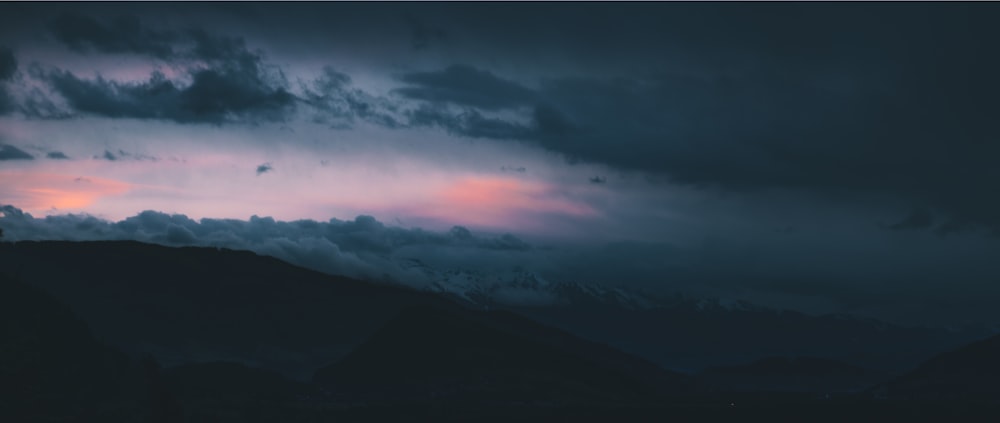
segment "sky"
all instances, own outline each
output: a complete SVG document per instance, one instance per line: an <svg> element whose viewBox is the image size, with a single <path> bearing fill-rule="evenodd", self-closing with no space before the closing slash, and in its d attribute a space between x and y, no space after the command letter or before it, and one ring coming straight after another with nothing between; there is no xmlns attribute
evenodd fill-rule
<svg viewBox="0 0 1000 423"><path fill-rule="evenodd" d="M0 4L0 224L6 239L133 239L170 244L248 248L327 272L418 285L429 283L426 273L405 264L416 260L441 271L465 269L498 274L524 268L548 279L597 283L652 292L738 299L814 313L850 313L904 323L937 325L998 324L1000 290L1000 135L997 128L1000 58L995 52L1000 8L997 4L735 3L533 4L419 3L153 4Z"/></svg>

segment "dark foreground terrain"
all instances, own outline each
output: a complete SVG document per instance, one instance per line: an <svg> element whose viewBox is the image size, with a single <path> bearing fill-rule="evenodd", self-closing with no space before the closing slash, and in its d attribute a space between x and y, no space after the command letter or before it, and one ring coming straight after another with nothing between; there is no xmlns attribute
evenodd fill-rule
<svg viewBox="0 0 1000 423"><path fill-rule="evenodd" d="M319 274L251 253L199 248L171 248L128 242L77 243L49 242L0 245L0 421L205 422L250 421L799 421L956 421L989 420L1000 415L1000 338L991 338L936 356L902 375L890 375L831 360L808 358L768 358L737 366L720 366L694 374L674 373L643 359L511 313L470 309L434 295Z"/></svg>

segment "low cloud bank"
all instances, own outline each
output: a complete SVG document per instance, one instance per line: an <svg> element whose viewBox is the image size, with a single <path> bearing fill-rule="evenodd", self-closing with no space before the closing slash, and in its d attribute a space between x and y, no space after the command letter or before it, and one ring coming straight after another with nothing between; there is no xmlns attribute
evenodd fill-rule
<svg viewBox="0 0 1000 423"><path fill-rule="evenodd" d="M486 263L509 262L512 257L533 249L531 245L510 234L495 237L476 235L464 227L456 226L446 233L387 226L370 216L363 215L348 221L333 219L324 222L315 220L277 221L272 218L253 216L247 220L227 219L203 219L196 221L184 215L145 211L115 223L85 214L56 215L37 218L13 206L0 206L0 226L5 241L46 240L133 240L171 246L199 246L246 250L275 257L294 264L323 272L368 280L399 283L422 288L432 281L433 271L425 266L413 266L412 262L451 261L448 257L459 257L468 264L484 268L492 267Z"/></svg>

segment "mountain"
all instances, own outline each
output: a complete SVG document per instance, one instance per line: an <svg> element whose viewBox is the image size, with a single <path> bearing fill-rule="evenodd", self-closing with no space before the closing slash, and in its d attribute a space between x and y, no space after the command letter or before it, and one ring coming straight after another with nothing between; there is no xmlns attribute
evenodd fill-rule
<svg viewBox="0 0 1000 423"><path fill-rule="evenodd" d="M431 308L406 309L344 359L317 372L313 380L337 396L348 398L384 398L503 403L578 403L590 401L619 402L634 402L664 391L678 393L689 385L688 377L663 371L649 364L641 373L632 368L624 369L611 360L594 360L587 356L585 343L578 342L575 348L561 348L558 342L546 342L534 337L531 330L518 330L523 326L534 326L538 324L512 316L498 316L494 313L464 313Z"/></svg>
<svg viewBox="0 0 1000 423"><path fill-rule="evenodd" d="M263 369L249 367L240 363L216 361L204 363L190 363L163 370L164 385L172 392L176 392L181 401L214 402L272 401L292 401L302 397L318 394L308 384L288 379L276 373Z"/></svg>
<svg viewBox="0 0 1000 423"><path fill-rule="evenodd" d="M318 369L341 360L404 310L423 307L447 312L550 348L571 352L580 358L615 368L639 380L659 386L660 381L679 377L645 360L625 354L607 345L591 342L505 311L488 313L462 306L437 294L331 276L290 265L276 259L248 252L203 248L175 248L125 241L101 242L38 242L0 243L0 268L20 274L22 279L48 291L71 307L88 322L98 336L133 354L150 353L167 368L194 362L228 361L273 371L300 380L306 380Z"/></svg>
<svg viewBox="0 0 1000 423"><path fill-rule="evenodd" d="M826 358L892 374L901 374L929 357L975 339L980 333L931 328L905 327L870 319L841 314L813 315L787 310L775 310L746 303L676 297L657 298L617 289L598 290L584 286L560 285L558 293L565 301L546 306L500 306L543 323L595 341L612 345L624 351L647 359L663 367L691 372L722 365L733 365L776 356L798 356Z"/></svg>
<svg viewBox="0 0 1000 423"><path fill-rule="evenodd" d="M768 357L743 365L713 367L700 372L697 377L700 384L709 390L722 391L755 392L807 392L824 394L858 392L885 381L889 377L881 372L873 371L830 359L810 357Z"/></svg>
<svg viewBox="0 0 1000 423"><path fill-rule="evenodd" d="M24 284L0 272L0 421L175 421L179 416L179 410L172 396L164 390L157 377L157 366L148 360L137 361L95 339L88 327L70 308L39 288Z"/></svg>
<svg viewBox="0 0 1000 423"><path fill-rule="evenodd" d="M812 315L793 311L772 309L740 301L653 295L625 288L596 284L548 280L533 272L515 271L488 274L471 271L437 271L417 261L407 264L424 272L433 283L426 289L478 308L509 310L597 342L604 343L651 361L663 367L691 372L722 365L736 365L767 357L794 356L826 358L891 374L901 374L935 354L954 348L982 336L982 332L903 327L871 319L842 314Z"/></svg>
<svg viewBox="0 0 1000 423"><path fill-rule="evenodd" d="M458 421L603 421L616 420L749 421L968 420L969 416L996 415L998 407L941 402L929 405L907 398L996 398L989 381L996 377L996 337L943 355L881 388L900 401L878 401L867 395L845 395L829 399L762 391L789 387L787 380L830 383L836 374L861 375L856 367L823 359L767 359L745 366L705 371L698 377L714 376L750 383L754 393L727 392L723 385L693 394L692 380L606 343L592 341L499 307L487 311L427 293L319 274L251 253L201 248L170 248L131 242L41 243L0 244L0 421L388 421L411 420ZM835 317L829 319L685 300L651 307L626 306L618 299L632 296L627 291L622 295L579 295L577 302L531 309L557 313L602 312L574 324L595 324L594 332L619 330L636 345L670 345L685 351L724 349L746 341L765 351L770 338L753 338L762 322L779 325L778 334L819 327L815 323L847 321L842 330L860 321ZM699 316L709 316L752 334L715 343L694 337L639 339L652 333L675 333L686 324L701 329ZM671 319L646 322L647 327L629 327L616 314L666 313ZM770 316L770 320L733 321L734 316ZM311 375L316 384L288 378L304 373ZM896 329L860 320L891 335ZM794 340L782 340L776 349L794 345Z"/></svg>
<svg viewBox="0 0 1000 423"><path fill-rule="evenodd" d="M708 367L737 364L774 356L806 356L827 358L899 375L931 356L975 339L967 333L933 329L899 327L874 320L841 315L814 316L759 307L743 302L714 301L676 296L659 297L618 287L550 281L527 271L490 275L471 272L437 272L419 263L410 263L433 276L429 292L326 275L249 252L209 248L173 248L133 242L46 242L0 243L0 268L21 274L24 281L44 288L79 312L99 336L131 352L149 352L168 367L191 361L231 361L273 370L302 381L310 378L314 370L339 360L405 307L421 305L510 311L583 338L641 357L663 368L694 372Z"/></svg>
<svg viewBox="0 0 1000 423"><path fill-rule="evenodd" d="M948 400L985 400L995 402L1000 401L1000 386L997 382L1000 378L1000 334L970 344L952 351L940 354L928 360L912 371L892 380L878 390L892 398Z"/></svg>
<svg viewBox="0 0 1000 423"><path fill-rule="evenodd" d="M420 305L458 307L452 302L432 294L322 274L249 252L209 248L173 248L128 241L88 242L36 242L0 243L0 268L17 275L25 282L42 288L74 309L90 326L97 336L131 353L149 352L168 368L191 361L231 361L269 369L300 379L307 379L317 369L345 355L405 307Z"/></svg>

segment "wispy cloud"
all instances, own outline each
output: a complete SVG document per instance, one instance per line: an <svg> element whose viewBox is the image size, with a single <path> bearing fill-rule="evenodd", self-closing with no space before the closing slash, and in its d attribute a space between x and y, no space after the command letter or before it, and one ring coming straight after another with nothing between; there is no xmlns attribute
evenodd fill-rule
<svg viewBox="0 0 1000 423"><path fill-rule="evenodd" d="M265 163L258 165L256 168L256 173L258 176L265 173L269 172L273 170L273 166L269 163Z"/></svg>
<svg viewBox="0 0 1000 423"><path fill-rule="evenodd" d="M18 148L11 145L0 145L0 161L13 160L34 160L34 156Z"/></svg>

